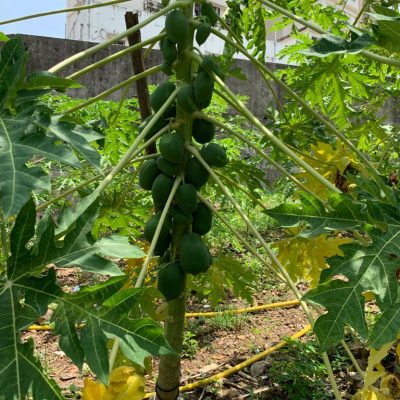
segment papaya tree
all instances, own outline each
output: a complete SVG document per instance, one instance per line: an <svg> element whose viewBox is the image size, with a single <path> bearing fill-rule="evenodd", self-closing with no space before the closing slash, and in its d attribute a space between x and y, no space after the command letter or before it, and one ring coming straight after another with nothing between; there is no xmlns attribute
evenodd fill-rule
<svg viewBox="0 0 400 400"><path fill-rule="evenodd" d="M367 3L353 24L343 19L343 13L330 8L324 11L316 2L272 2L265 0L227 1L228 10L224 18L217 15L211 3L204 0L180 0L172 2L164 1L162 9L134 27L65 60L46 71L26 77L27 54L21 39L3 37L0 58L0 187L1 225L1 354L0 395L7 399L62 399L62 393L53 380L47 377L35 355L32 341L21 342L21 333L57 303L52 319L61 349L80 369L85 361L101 382L85 385L88 400L91 386L99 398L120 399L116 382L123 380L131 398L144 398L143 374L149 356L160 356L155 398L162 400L175 400L179 397L180 363L183 338L188 275L206 274L213 260L204 237L211 229L213 217L219 218L256 258L292 291L301 304L318 340L335 398L341 399L326 351L334 343L341 342L360 375L365 376L343 339L345 327L351 327L372 349L388 348L399 336L399 199L396 177L387 173L392 169L395 134L383 128L384 122L377 114L390 96L397 94L399 16L396 4ZM39 100L49 91L71 89L80 86L74 79L126 53L114 55L63 78L57 75L66 67L139 30L159 18L165 18L165 26L159 35L136 46L159 44L164 62L58 115ZM218 143L217 131L233 137L279 171L286 183L296 187L297 203L262 210L296 235L285 242L269 245L241 207L223 176L229 162L225 148ZM136 136L122 157L107 170L101 170L99 148L93 143L104 138L95 131L72 121L74 112L135 81L162 71L165 78L150 96L152 115L142 122ZM139 187L152 193L153 211L142 232L150 245L134 286L126 288L127 275L108 258L142 258L144 252L121 235L113 235L95 239L92 232L102 196L121 172L140 162L137 172ZM225 76L232 74L232 58L237 52L246 57L259 72L260 80L271 89L277 105L269 124L263 124L227 86ZM280 25L291 25L299 43L285 50L285 55L299 66L276 74L265 65L266 19L278 20ZM40 204L36 201L38 194L51 189L50 178L40 166L43 159L65 165L71 170L89 166L98 173L77 187ZM205 196L204 186L214 182L257 241L259 248L247 242ZM144 285L151 261L157 260L158 287L168 307L162 325L147 316L147 292ZM82 288L78 293L65 293L56 281L58 268L77 267L92 274L107 276L100 283ZM256 134L247 136L206 112L214 96L219 96L246 120ZM309 267L285 253L318 245L323 255ZM202 54L199 48L212 34L225 41L225 53L222 58ZM78 189L90 188L93 181L98 184L73 204L55 212L57 202ZM380 314L372 328L366 322L365 302L374 298ZM119 351L135 366L116 371L114 364ZM311 288L304 297L295 285L298 278L309 280ZM302 25L322 36L313 42L297 28ZM271 82L283 89L288 101L283 105ZM159 153L141 156L147 147L156 142ZM376 379L361 394L381 393L373 385ZM369 18L361 27L356 24L367 10ZM194 3L200 4L200 16L193 17ZM234 187L248 193L243 180ZM331 253L326 249L333 240L337 249ZM315 321L310 305L320 315Z"/></svg>

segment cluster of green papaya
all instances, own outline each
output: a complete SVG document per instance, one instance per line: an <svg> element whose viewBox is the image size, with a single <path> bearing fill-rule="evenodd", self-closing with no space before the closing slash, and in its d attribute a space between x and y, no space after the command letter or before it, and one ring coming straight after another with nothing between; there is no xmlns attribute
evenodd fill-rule
<svg viewBox="0 0 400 400"><path fill-rule="evenodd" d="M200 161L186 151L184 138L177 131L170 131L161 136L158 143L160 154L157 158L146 161L139 170L139 185L146 190L151 190L155 212L145 225L144 236L147 241L151 242L155 234L164 207L169 197L177 176L182 176L182 183L178 188L163 224L153 253L160 257L160 269L158 275L158 287L168 301L177 298L184 291L185 273L196 275L207 271L212 262L212 257L202 237L209 232L212 226L212 212L206 205L198 202L197 191L208 181L209 173ZM176 102L157 122L150 131L146 138L151 137L168 124L171 118L175 118L177 106L188 114L209 107L214 88L213 72L219 73L217 64L212 56L206 56L199 67L192 83L179 86ZM161 41L160 46L164 59L163 70L169 75L173 74L174 64L183 50L187 48L190 35L190 23L181 9L176 9L167 14L165 25L166 37ZM228 162L226 152L220 145L211 142L215 135L215 126L208 120L188 117L192 124L192 138L201 145L200 154L210 167L222 167ZM208 2L201 5L201 22L197 29L196 39L199 44L204 43L217 19L214 9ZM157 112L176 89L176 85L168 80L157 87L150 99L152 109ZM149 121L145 121L141 129L145 127ZM170 251L173 244L174 251Z"/></svg>

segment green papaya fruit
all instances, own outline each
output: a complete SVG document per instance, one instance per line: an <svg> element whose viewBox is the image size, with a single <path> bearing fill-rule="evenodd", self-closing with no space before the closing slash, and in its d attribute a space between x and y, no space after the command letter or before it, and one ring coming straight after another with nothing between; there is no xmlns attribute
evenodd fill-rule
<svg viewBox="0 0 400 400"><path fill-rule="evenodd" d="M217 22L219 17L214 8L212 4L208 3L203 3L201 6L200 14L205 17L209 17L208 18L212 26L214 26Z"/></svg>
<svg viewBox="0 0 400 400"><path fill-rule="evenodd" d="M209 143L200 150L200 154L209 165L213 167L224 167L228 161L225 149L219 145L215 143Z"/></svg>
<svg viewBox="0 0 400 400"><path fill-rule="evenodd" d="M169 40L181 46L185 44L188 39L190 31L190 26L188 20L182 11L178 9L175 9L167 14L165 21L165 30Z"/></svg>
<svg viewBox="0 0 400 400"><path fill-rule="evenodd" d="M210 264L210 257L209 252L207 247L204 243L201 237L196 233L189 233L183 235L180 241L179 246L179 264L183 271L191 274L196 275L203 272L206 272Z"/></svg>
<svg viewBox="0 0 400 400"><path fill-rule="evenodd" d="M162 209L166 203L172 189L174 182L173 178L162 173L154 180L152 187L152 196L154 205L157 211L158 210Z"/></svg>
<svg viewBox="0 0 400 400"><path fill-rule="evenodd" d="M161 266L158 275L157 285L158 289L164 296L167 301L170 301L179 297L183 293L185 286L185 275L177 262L170 262Z"/></svg>
<svg viewBox="0 0 400 400"><path fill-rule="evenodd" d="M174 73L171 65L165 62L161 65L161 71L165 74L169 76L172 76Z"/></svg>
<svg viewBox="0 0 400 400"><path fill-rule="evenodd" d="M171 132L163 135L160 139L159 146L160 152L163 157L170 162L178 164L182 162L184 154L184 143L181 135L176 132Z"/></svg>
<svg viewBox="0 0 400 400"><path fill-rule="evenodd" d="M164 255L169 248L172 238L171 234L168 234L168 235L162 238L159 238L154 249L153 253L155 256L159 256Z"/></svg>
<svg viewBox="0 0 400 400"><path fill-rule="evenodd" d="M148 221L145 226L144 231L144 238L149 242L151 242L154 236L158 223L159 223L162 212L161 211L156 213L148 220ZM169 235L171 228L171 218L167 213L167 216L162 226L159 237L159 240L165 238Z"/></svg>
<svg viewBox="0 0 400 400"><path fill-rule="evenodd" d="M180 210L180 208L176 206L175 206L170 209L170 214L172 218L174 223L178 225L188 225L192 223L193 219L192 215L190 214L186 214Z"/></svg>
<svg viewBox="0 0 400 400"><path fill-rule="evenodd" d="M144 162L141 167L139 171L139 186L146 190L151 190L153 185L154 181L161 172L159 168L157 166L157 161L153 159Z"/></svg>
<svg viewBox="0 0 400 400"><path fill-rule="evenodd" d="M150 102L151 106L156 113L165 103L174 91L176 87L175 86L172 82L168 81L167 81L160 84L151 95L150 98Z"/></svg>
<svg viewBox="0 0 400 400"><path fill-rule="evenodd" d="M167 64L171 65L174 63L178 56L178 54L176 46L172 41L165 37L161 43L161 49L163 56L164 59Z"/></svg>
<svg viewBox="0 0 400 400"><path fill-rule="evenodd" d="M157 166L160 171L167 175L171 176L175 176L179 175L182 169L182 164L178 164L172 163L167 160L162 156L159 156L157 160Z"/></svg>
<svg viewBox="0 0 400 400"><path fill-rule="evenodd" d="M213 72L217 65L213 56L207 55L205 56L204 56L201 64L201 68L206 72L210 74Z"/></svg>
<svg viewBox="0 0 400 400"><path fill-rule="evenodd" d="M167 263L171 261L171 252L169 248L160 256L159 263L161 265Z"/></svg>
<svg viewBox="0 0 400 400"><path fill-rule="evenodd" d="M202 119L193 119L192 128L192 135L195 140L199 143L204 144L209 142L214 138L215 134L215 125L210 122L206 120Z"/></svg>
<svg viewBox="0 0 400 400"><path fill-rule="evenodd" d="M199 203L197 208L193 214L192 231L202 236L206 234L211 230L212 226L212 221L213 219L212 212L204 203Z"/></svg>
<svg viewBox="0 0 400 400"><path fill-rule="evenodd" d="M206 42L211 32L211 24L207 22L203 22L197 27L195 38L198 45L201 45Z"/></svg>
<svg viewBox="0 0 400 400"><path fill-rule="evenodd" d="M201 109L208 107L210 105L213 93L214 87L214 81L208 73L204 72L199 72L195 79L193 83L193 91L197 106Z"/></svg>
<svg viewBox="0 0 400 400"><path fill-rule="evenodd" d="M189 183L180 185L175 195L175 201L178 206L183 213L187 214L191 214L197 209L198 203L197 195L197 191L194 185Z"/></svg>
<svg viewBox="0 0 400 400"><path fill-rule="evenodd" d="M198 189L206 183L209 177L209 173L204 167L197 159L193 157L189 161L186 168L185 181L192 184Z"/></svg>
<svg viewBox="0 0 400 400"><path fill-rule="evenodd" d="M181 87L177 94L177 104L184 110L190 114L197 110L196 102L192 85L186 85L182 87Z"/></svg>
<svg viewBox="0 0 400 400"><path fill-rule="evenodd" d="M165 7L169 5L170 0L162 0L162 4L164 8Z"/></svg>

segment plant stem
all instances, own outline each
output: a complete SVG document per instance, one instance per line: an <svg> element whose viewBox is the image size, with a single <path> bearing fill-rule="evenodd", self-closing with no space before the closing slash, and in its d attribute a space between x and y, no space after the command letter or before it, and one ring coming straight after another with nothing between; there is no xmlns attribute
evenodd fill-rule
<svg viewBox="0 0 400 400"><path fill-rule="evenodd" d="M364 372L361 368L358 362L355 358L347 344L343 339L341 342L341 343L343 347L351 361L353 365L362 378L366 377Z"/></svg>
<svg viewBox="0 0 400 400"><path fill-rule="evenodd" d="M39 13L7 20L0 21L0 25L3 25L22 21L26 20L31 19L47 16L63 13L73 12L90 9L111 5L117 4L129 1L131 0L114 0L108 2L96 4L81 6L50 11L48 12Z"/></svg>
<svg viewBox="0 0 400 400"><path fill-rule="evenodd" d="M261 244L277 268L279 272L284 278L288 286L299 300L302 307L311 325L314 326L315 321L307 304L301 300L302 296L300 292L297 288L294 282L275 254L252 223L231 194L215 173L201 156L198 150L193 146L187 145L188 150L193 154L210 174L210 175L230 201L238 213L254 235ZM335 395L336 400L341 400L341 396L334 377L329 359L325 351L323 355L324 362L328 372L328 377ZM273 269L275 275L277 271Z"/></svg>
<svg viewBox="0 0 400 400"><path fill-rule="evenodd" d="M165 7L161 10L155 13L145 20L131 28L111 38L88 49L78 53L68 58L57 64L48 70L50 72L56 73L68 66L114 43L119 40L124 39L124 38L141 29L153 21L164 15L169 12L169 11L179 7L183 7L189 4L192 4L190 0L185 1L181 0L172 3Z"/></svg>
<svg viewBox="0 0 400 400"><path fill-rule="evenodd" d="M141 42L136 45L125 48L127 49L122 50L102 59L102 60L94 63L66 77L69 79L74 79L93 70L98 68L123 56L130 53L135 51L149 44L154 44L159 40L166 36L165 32L164 34L160 34L149 39L145 40Z"/></svg>
<svg viewBox="0 0 400 400"><path fill-rule="evenodd" d="M65 111L62 115L67 115L74 112L86 107L102 99L120 89L130 85L134 82L148 76L155 74L161 70L161 65L158 65L147 70L142 73L133 76L123 81L107 90L88 100Z"/></svg>
<svg viewBox="0 0 400 400"><path fill-rule="evenodd" d="M270 1L266 0L258 0L263 4L286 16L294 21L303 25L313 30L318 33L322 34L326 34L330 35L330 32L326 31L316 24L312 22L297 16L286 9L281 7ZM384 64L390 65L396 67L400 67L400 60L396 59L390 58L376 54L366 50L360 50L359 54Z"/></svg>

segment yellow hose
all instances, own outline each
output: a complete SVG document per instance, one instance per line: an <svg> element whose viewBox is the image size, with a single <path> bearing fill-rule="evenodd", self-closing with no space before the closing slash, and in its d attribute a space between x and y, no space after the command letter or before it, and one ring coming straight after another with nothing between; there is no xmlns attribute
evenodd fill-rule
<svg viewBox="0 0 400 400"><path fill-rule="evenodd" d="M294 306L299 304L299 300L289 300L291 301L279 302L257 306L238 309L228 310L213 312L200 312L186 313L185 316L186 318L201 317L212 317L220 315L229 314L235 314L248 313L260 311L268 309L283 307L289 307ZM50 330L54 330L54 325L31 325L26 329L30 331ZM77 327L81 328L85 325L82 324Z"/></svg>
<svg viewBox="0 0 400 400"><path fill-rule="evenodd" d="M255 362L260 360L272 353L284 347L287 343L286 341L282 341L277 344L258 354L250 358L245 361L223 371L210 377L202 379L196 382L188 384L179 388L180 393L193 390L193 389L213 383L221 379L231 375L249 366ZM307 325L306 327L292 335L290 339L297 339L301 337L311 330L311 325ZM147 399L155 395L155 392L145 394L144 399Z"/></svg>
<svg viewBox="0 0 400 400"><path fill-rule="evenodd" d="M202 312L186 313L185 316L187 318L198 317L202 316L207 317L212 317L220 315L229 314L239 314L244 313L255 312L273 308L294 306L299 304L299 300L291 300L289 301L272 303L270 304L266 304L258 306L250 307L239 309L227 310L215 312Z"/></svg>

